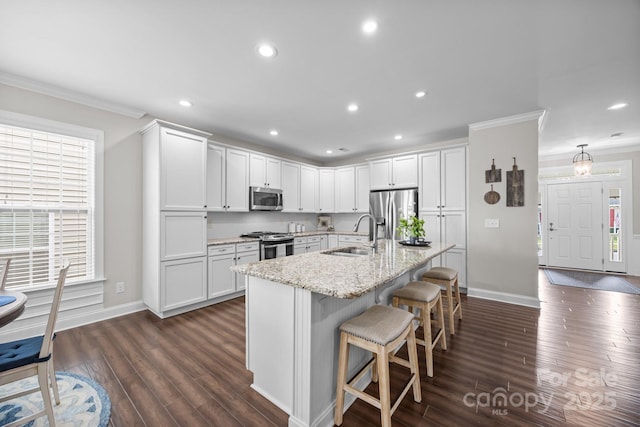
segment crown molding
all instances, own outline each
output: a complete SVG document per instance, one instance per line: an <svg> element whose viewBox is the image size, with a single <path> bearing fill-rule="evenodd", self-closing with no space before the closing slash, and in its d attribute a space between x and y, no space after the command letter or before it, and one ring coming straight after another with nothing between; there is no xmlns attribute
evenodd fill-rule
<svg viewBox="0 0 640 427"><path fill-rule="evenodd" d="M496 127L499 127L532 120L538 120L538 128L540 132L546 116L546 110L542 109L527 113L520 114L486 121L469 124L469 130L474 131Z"/></svg>
<svg viewBox="0 0 640 427"><path fill-rule="evenodd" d="M0 83L6 85L54 97L110 112L129 117L139 119L146 115L146 112L119 104L103 100L84 94L60 87L4 72L0 70Z"/></svg>

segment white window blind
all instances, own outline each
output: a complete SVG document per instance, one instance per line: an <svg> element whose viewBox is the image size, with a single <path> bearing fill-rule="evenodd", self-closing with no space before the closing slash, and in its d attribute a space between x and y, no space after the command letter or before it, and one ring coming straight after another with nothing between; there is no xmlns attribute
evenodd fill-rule
<svg viewBox="0 0 640 427"><path fill-rule="evenodd" d="M71 266L67 277L68 281L92 280L95 275L95 250L94 246L95 224L94 216L95 206L95 140L74 137L17 127L0 123L0 258L12 257L7 287L39 286L54 282L64 259L68 260Z"/></svg>

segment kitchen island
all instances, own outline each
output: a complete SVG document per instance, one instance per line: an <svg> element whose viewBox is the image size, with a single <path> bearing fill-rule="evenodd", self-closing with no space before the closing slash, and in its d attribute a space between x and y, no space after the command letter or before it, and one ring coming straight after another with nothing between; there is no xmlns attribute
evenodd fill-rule
<svg viewBox="0 0 640 427"><path fill-rule="evenodd" d="M252 387L288 414L290 426L333 426L333 413L335 406L335 387L339 341L338 327L341 323L361 313L374 304L389 304L391 292L422 275L422 271L429 267L432 259L455 246L448 244L434 244L429 247L406 247L392 241L381 241L377 250L362 255L334 254L344 252L344 248L268 260L257 263L236 266L231 269L246 275L246 367L254 374ZM354 375L371 358L370 353L354 348L349 357L349 376ZM371 379L365 375L358 386L364 389ZM354 398L348 394L347 407Z"/></svg>

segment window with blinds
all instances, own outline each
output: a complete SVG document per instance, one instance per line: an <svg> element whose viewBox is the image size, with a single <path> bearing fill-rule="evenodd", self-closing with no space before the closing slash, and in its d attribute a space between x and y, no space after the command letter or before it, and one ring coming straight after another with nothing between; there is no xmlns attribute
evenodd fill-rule
<svg viewBox="0 0 640 427"><path fill-rule="evenodd" d="M6 287L21 287L38 286L54 283L64 260L68 260L71 266L67 278L68 282L94 279L95 254L94 241L95 177L95 141L91 140L17 127L0 123L0 258L12 258Z"/></svg>

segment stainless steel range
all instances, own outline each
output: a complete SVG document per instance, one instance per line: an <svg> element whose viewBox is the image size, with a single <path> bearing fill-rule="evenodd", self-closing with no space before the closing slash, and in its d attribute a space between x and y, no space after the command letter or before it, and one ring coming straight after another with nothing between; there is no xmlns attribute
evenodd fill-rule
<svg viewBox="0 0 640 427"><path fill-rule="evenodd" d="M241 237L245 237L256 238L260 240L260 259L262 260L293 255L293 243L294 239L293 235L280 232L273 232L259 231L257 232L253 232L241 235Z"/></svg>

